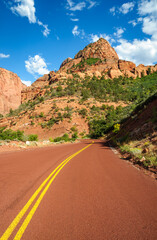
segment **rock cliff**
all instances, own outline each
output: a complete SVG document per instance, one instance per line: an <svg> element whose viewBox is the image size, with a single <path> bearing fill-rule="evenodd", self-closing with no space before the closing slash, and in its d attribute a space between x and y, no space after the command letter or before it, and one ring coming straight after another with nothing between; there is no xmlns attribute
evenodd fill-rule
<svg viewBox="0 0 157 240"><path fill-rule="evenodd" d="M5 114L9 112L10 109L16 109L21 103L21 90L24 88L22 83L19 77L14 73L5 69L1 68L0 69L0 112L1 114Z"/></svg>

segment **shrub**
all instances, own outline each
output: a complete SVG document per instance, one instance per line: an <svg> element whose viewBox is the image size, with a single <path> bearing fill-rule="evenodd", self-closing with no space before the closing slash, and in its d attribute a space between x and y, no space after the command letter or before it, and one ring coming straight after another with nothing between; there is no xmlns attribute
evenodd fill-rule
<svg viewBox="0 0 157 240"><path fill-rule="evenodd" d="M18 129L18 131L14 131L10 129L5 130L5 127L1 128L0 129L0 139L3 140L18 140L22 141L24 134L24 132L23 131L19 131Z"/></svg>
<svg viewBox="0 0 157 240"><path fill-rule="evenodd" d="M77 126L73 126L73 128L72 126L70 130L73 132L78 132L77 128L75 127Z"/></svg>
<svg viewBox="0 0 157 240"><path fill-rule="evenodd" d="M31 141L38 141L38 135L34 134L32 134L28 136L28 140Z"/></svg>
<svg viewBox="0 0 157 240"><path fill-rule="evenodd" d="M77 131L76 133L75 131L72 135L72 140L76 140L78 137Z"/></svg>
<svg viewBox="0 0 157 240"><path fill-rule="evenodd" d="M83 108L84 109L79 110L79 114L82 115L83 118L85 118L87 114L87 109Z"/></svg>
<svg viewBox="0 0 157 240"><path fill-rule="evenodd" d="M50 142L53 142L53 140L51 136L49 139Z"/></svg>

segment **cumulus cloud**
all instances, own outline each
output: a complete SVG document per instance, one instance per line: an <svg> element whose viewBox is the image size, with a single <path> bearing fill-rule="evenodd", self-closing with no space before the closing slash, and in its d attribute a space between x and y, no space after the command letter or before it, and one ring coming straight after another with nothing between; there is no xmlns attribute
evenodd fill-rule
<svg viewBox="0 0 157 240"><path fill-rule="evenodd" d="M150 35L143 39L144 40L134 39L133 41L129 41L124 39L119 39L119 45L115 47L116 50L120 58L127 60L130 60L134 62L138 65L138 64L142 63L146 65L152 65L156 63L157 63L157 4L156 0L140 0L138 4L138 11L139 17L135 20L128 22L134 25L141 23L142 25L141 29L143 33L148 35Z"/></svg>
<svg viewBox="0 0 157 240"><path fill-rule="evenodd" d="M12 12L23 17L27 17L30 23L36 23L36 19L35 12L36 10L34 4L34 0L14 0L14 5L10 8Z"/></svg>
<svg viewBox="0 0 157 240"><path fill-rule="evenodd" d="M9 58L11 56L9 54L5 55L7 54L1 53L0 54L0 58Z"/></svg>
<svg viewBox="0 0 157 240"><path fill-rule="evenodd" d="M126 14L130 12L134 9L135 3L133 2L128 2L123 4L119 7L115 7L114 5L111 9L110 7L110 14L111 12L114 16L117 12L118 13Z"/></svg>
<svg viewBox="0 0 157 240"><path fill-rule="evenodd" d="M23 84L25 84L27 86L31 86L31 81L29 81L21 80Z"/></svg>
<svg viewBox="0 0 157 240"><path fill-rule="evenodd" d="M120 42L120 45L116 46L115 49L121 59L128 60L135 62L137 65L142 63L146 65L153 65L157 60L156 55L157 57L157 41L154 41L150 39L144 40L138 40L136 39L132 42L127 41L127 40L122 39L118 42Z"/></svg>
<svg viewBox="0 0 157 240"><path fill-rule="evenodd" d="M36 10L34 0L13 0L12 2L8 2L11 4L10 9L13 13L22 17L27 17L30 24L31 23L36 23L44 28L43 32L42 30L43 35L47 37L50 33L50 29L48 29L48 25L43 24L42 22L38 20L35 14Z"/></svg>
<svg viewBox="0 0 157 240"><path fill-rule="evenodd" d="M46 64L44 57L43 59L40 55L36 55L33 57L29 56L28 60L25 61L25 66L27 71L33 75L35 77L37 77L37 75L41 75L48 74L50 72L47 67L47 62Z"/></svg>
<svg viewBox="0 0 157 240"><path fill-rule="evenodd" d="M148 14L152 15L157 16L157 4L156 0L141 0L139 3L138 7L138 11L140 15L144 15L143 16Z"/></svg>
<svg viewBox="0 0 157 240"><path fill-rule="evenodd" d="M157 1L155 0L141 0L139 3L138 8L138 12L141 17L142 20L141 21L143 22L142 31L147 34L152 36L152 38L157 39Z"/></svg>

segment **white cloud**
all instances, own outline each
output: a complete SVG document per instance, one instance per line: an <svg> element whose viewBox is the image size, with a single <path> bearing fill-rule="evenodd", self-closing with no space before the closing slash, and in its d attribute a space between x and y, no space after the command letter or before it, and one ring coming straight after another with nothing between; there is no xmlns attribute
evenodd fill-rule
<svg viewBox="0 0 157 240"><path fill-rule="evenodd" d="M109 9L110 13L112 13L113 17L116 13L119 13L126 14L130 12L134 9L135 3L133 2L128 2L123 4L119 7L115 7L114 5L111 9L110 7L110 11Z"/></svg>
<svg viewBox="0 0 157 240"><path fill-rule="evenodd" d="M74 22L80 21L79 20L78 18L72 19L74 18L69 19Z"/></svg>
<svg viewBox="0 0 157 240"><path fill-rule="evenodd" d="M35 12L36 10L34 6L34 0L14 0L15 5L10 8L12 12L23 17L27 17L30 23L36 23L36 19Z"/></svg>
<svg viewBox="0 0 157 240"><path fill-rule="evenodd" d="M86 1L88 1L90 5L89 4L88 9L90 9L99 4L95 1L89 0Z"/></svg>
<svg viewBox="0 0 157 240"><path fill-rule="evenodd" d="M8 55L1 53L0 54L0 58L9 58L10 57L9 53Z"/></svg>
<svg viewBox="0 0 157 240"><path fill-rule="evenodd" d="M115 30L117 30L114 34L115 37L117 38L121 38L123 33L124 33L125 29L126 28L122 28L120 27Z"/></svg>
<svg viewBox="0 0 157 240"><path fill-rule="evenodd" d="M157 0L141 0L139 3L138 8L138 12L141 17L138 20L142 19L140 20L143 22L142 31L147 34L152 36L152 38L157 40Z"/></svg>
<svg viewBox="0 0 157 240"><path fill-rule="evenodd" d="M85 8L90 9L96 6L97 5L99 4L95 1L91 0L85 0L81 2L76 3L72 0L67 0L67 3L66 8L71 11L81 11Z"/></svg>
<svg viewBox="0 0 157 240"><path fill-rule="evenodd" d="M111 9L110 7L110 11L109 9L110 13L114 14L112 15L114 16L116 12L116 7L114 5Z"/></svg>
<svg viewBox="0 0 157 240"><path fill-rule="evenodd" d="M82 1L84 2L74 3L75 2L71 0L67 0L67 7L66 8L71 11L79 11L83 10L86 6L86 2Z"/></svg>
<svg viewBox="0 0 157 240"><path fill-rule="evenodd" d="M77 4L70 8L69 10L74 11L79 11L83 10L86 6L86 3L85 2L81 2Z"/></svg>
<svg viewBox="0 0 157 240"><path fill-rule="evenodd" d="M28 60L26 61L25 62L25 66L27 71L33 75L35 77L37 77L37 75L41 75L48 74L50 72L47 67L47 62L46 64L45 59L38 55L36 55L33 57L29 56Z"/></svg>
<svg viewBox="0 0 157 240"><path fill-rule="evenodd" d="M135 25L140 23L142 24L142 28L141 29L143 33L148 35L151 37L149 38L144 38L143 40L135 39L134 40L129 42L128 40L122 39L119 40L119 45L115 47L116 50L118 54L121 59L130 60L136 63L137 65L142 63L146 65L152 65L157 63L157 0L140 0L138 4L138 11L139 17L135 20L128 22Z"/></svg>
<svg viewBox="0 0 157 240"><path fill-rule="evenodd" d="M112 41L111 37L105 34L89 34L89 41L91 42L95 42L99 40L101 38L103 38L107 40L108 41Z"/></svg>
<svg viewBox="0 0 157 240"><path fill-rule="evenodd" d="M48 25L43 24L42 22L38 20L35 14L36 10L34 0L13 0L13 2L10 2L11 6L10 8L13 13L22 17L27 17L29 21L29 23L36 23L44 28L43 32L42 30L43 35L47 37L50 33L50 28L49 30Z"/></svg>
<svg viewBox="0 0 157 240"><path fill-rule="evenodd" d="M133 2L127 2L129 3L125 3L120 7L119 8L119 12L123 14L127 14L128 12L132 11L135 5L135 3Z"/></svg>
<svg viewBox="0 0 157 240"><path fill-rule="evenodd" d="M146 65L153 65L157 60L156 55L157 57L157 41L149 40L151 39L141 40L134 39L132 43L126 40L122 39L118 42L120 42L120 45L116 46L115 49L121 59L128 60L135 62L137 65L142 63Z"/></svg>
<svg viewBox="0 0 157 240"><path fill-rule="evenodd" d="M40 27L41 25L44 29L42 32L45 37L47 37L50 33L50 29L48 29L48 25L43 24L42 22L38 20L37 22Z"/></svg>
<svg viewBox="0 0 157 240"><path fill-rule="evenodd" d="M29 81L21 80L23 84L25 84L27 86L31 86L31 81Z"/></svg>
<svg viewBox="0 0 157 240"><path fill-rule="evenodd" d="M138 23L134 20L129 21L128 23L133 25L134 28L137 24Z"/></svg>
<svg viewBox="0 0 157 240"><path fill-rule="evenodd" d="M150 1L146 0L141 0L139 3L138 7L138 11L140 15L144 15L143 16L148 14L152 15L157 16L157 1L155 0L148 0Z"/></svg>
<svg viewBox="0 0 157 240"><path fill-rule="evenodd" d="M153 36L151 37L157 40L157 18L151 17L151 16L149 17L145 17L143 20L143 24L142 31L147 34Z"/></svg>
<svg viewBox="0 0 157 240"><path fill-rule="evenodd" d="M75 36L79 36L80 35L80 31L77 25L75 25L72 31L72 34Z"/></svg>
<svg viewBox="0 0 157 240"><path fill-rule="evenodd" d="M104 34L106 33L95 34L91 33L93 34L86 34L84 30L82 29L78 29L80 28L76 25L73 29L72 31L73 35L82 38L80 39L84 39L89 42L95 42L99 40L101 38L103 38L110 42L110 44L111 44L116 41L112 38L111 37L111 36Z"/></svg>

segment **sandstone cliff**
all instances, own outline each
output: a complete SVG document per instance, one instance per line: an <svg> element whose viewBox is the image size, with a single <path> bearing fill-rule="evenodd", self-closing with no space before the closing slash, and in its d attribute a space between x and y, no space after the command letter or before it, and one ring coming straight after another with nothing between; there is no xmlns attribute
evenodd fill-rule
<svg viewBox="0 0 157 240"><path fill-rule="evenodd" d="M0 69L0 112L1 114L5 114L8 113L11 108L14 109L16 109L21 103L21 91L23 87L23 85L19 77L14 73L5 69L1 68Z"/></svg>
<svg viewBox="0 0 157 240"><path fill-rule="evenodd" d="M84 49L79 51L75 56L74 59L70 58L65 59L61 65L59 71L56 72L52 71L48 74L46 74L35 81L32 86L22 91L22 102L44 95L44 90L40 89L47 85L47 86L53 84L53 88L55 82L64 80L69 79L73 79L74 74L76 74L83 79L87 76L91 77L95 76L100 79L102 76L106 79L111 78L111 79L121 77L119 76L125 77L123 76L135 78L139 77L144 76L150 73L150 72L157 71L157 65L153 66L147 66L141 65L137 66L131 61L120 60L115 50L111 46L107 40L100 38L97 42L87 45Z"/></svg>

